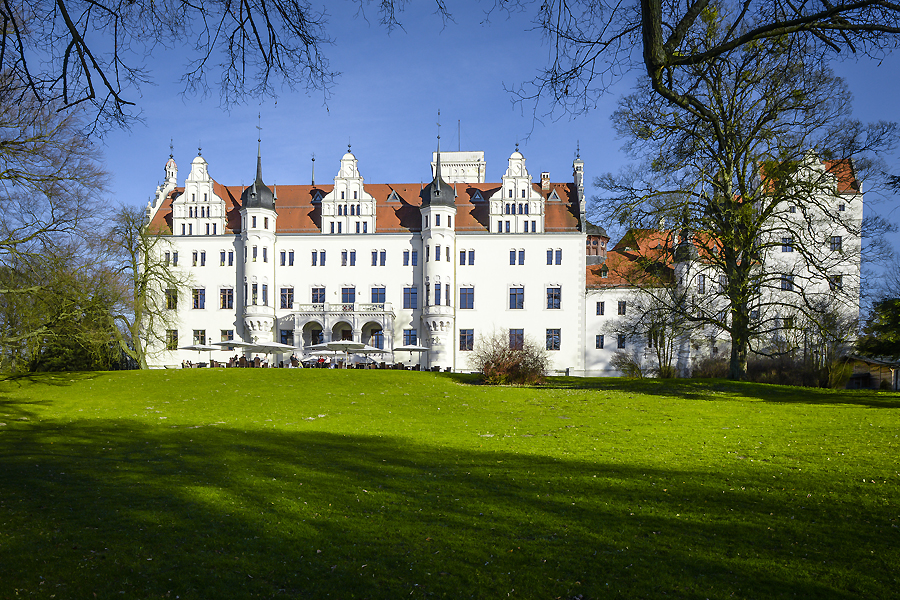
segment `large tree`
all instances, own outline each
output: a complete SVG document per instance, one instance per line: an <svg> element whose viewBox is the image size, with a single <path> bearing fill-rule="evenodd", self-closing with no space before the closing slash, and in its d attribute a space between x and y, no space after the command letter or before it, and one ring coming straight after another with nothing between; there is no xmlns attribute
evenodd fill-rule
<svg viewBox="0 0 900 600"><path fill-rule="evenodd" d="M52 324L65 316L58 312L40 310L54 293L48 287L54 265L70 271L73 263L51 262L50 258L79 245L85 226L89 224L105 179L90 143L80 134L81 124L74 113L58 112L56 105L44 103L35 97L26 95L15 102L0 96L0 312L0 344L7 356L26 356L21 352L32 338L41 339L49 332Z"/></svg>
<svg viewBox="0 0 900 600"><path fill-rule="evenodd" d="M618 177L604 176L596 182L611 193L601 213L604 217L636 230L667 228L671 236L663 246L672 261L680 246L691 244L694 265L673 287L671 309L681 311L692 321L727 333L731 340L730 377L745 377L748 351L765 352L763 341L792 323L851 308L858 302L859 280L844 267L859 259L860 246L844 242L863 236L860 200L845 211L837 192L859 192L858 183L866 173L871 151L891 147L894 124L863 125L850 119L850 95L844 84L818 59L814 48L798 38L783 36L742 45L707 62L698 62L680 69L678 85L690 90L691 102L681 103L647 89L656 85L648 80L622 102L613 119L629 150L641 163ZM732 34L730 14L707 9L701 16L707 30L687 51L698 56L720 47ZM708 289L687 305L679 300L680 288Z"/></svg>
<svg viewBox="0 0 900 600"><path fill-rule="evenodd" d="M169 241L171 232L148 224L145 212L139 208L122 206L114 216L113 225L105 241L110 268L115 274L118 284L119 295L109 309L117 326L115 333L117 342L122 352L134 359L140 368L147 368L147 358L153 347L164 348L166 327L174 327L174 303L182 295L188 280L174 265Z"/></svg>

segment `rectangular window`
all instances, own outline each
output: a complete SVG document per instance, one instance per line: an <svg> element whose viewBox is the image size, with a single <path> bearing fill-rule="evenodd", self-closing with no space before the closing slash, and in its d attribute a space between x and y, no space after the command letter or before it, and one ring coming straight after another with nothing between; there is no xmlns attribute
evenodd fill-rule
<svg viewBox="0 0 900 600"><path fill-rule="evenodd" d="M552 265L553 261L553 250L548 248L547 253L546 264L548 265Z"/></svg>
<svg viewBox="0 0 900 600"><path fill-rule="evenodd" d="M596 314L599 315L604 315L605 311L605 303L604 301L600 301L596 303Z"/></svg>
<svg viewBox="0 0 900 600"><path fill-rule="evenodd" d="M313 266L317 266L318 258L318 252L316 251L312 251L311 256L311 265Z"/></svg>
<svg viewBox="0 0 900 600"><path fill-rule="evenodd" d="M332 220L332 222L330 222L330 233L333 234L335 233L335 224Z"/></svg>
<svg viewBox="0 0 900 600"><path fill-rule="evenodd" d="M605 340L604 339L604 335L602 334L597 334L595 337L595 344L597 349L603 349L604 347Z"/></svg>
<svg viewBox="0 0 900 600"><path fill-rule="evenodd" d="M385 266L386 264L386 251L381 251L379 256L380 260L380 266Z"/></svg>
<svg viewBox="0 0 900 600"><path fill-rule="evenodd" d="M793 291L793 275L781 275L781 289L784 291Z"/></svg>
<svg viewBox="0 0 900 600"><path fill-rule="evenodd" d="M166 304L166 308L173 310L177 309L177 290L173 289L166 289L165 292Z"/></svg>
<svg viewBox="0 0 900 600"><path fill-rule="evenodd" d="M532 233L536 233L536 222L537 221L533 220L531 222L531 231Z"/></svg>
<svg viewBox="0 0 900 600"><path fill-rule="evenodd" d="M166 330L166 350L176 350L178 347L178 330L174 329Z"/></svg>
<svg viewBox="0 0 900 600"><path fill-rule="evenodd" d="M618 315L622 315L622 316L626 315L627 303L627 301L618 301Z"/></svg>
<svg viewBox="0 0 900 600"><path fill-rule="evenodd" d="M442 291L441 284L437 283L439 284L435 284L435 305L441 305Z"/></svg>
<svg viewBox="0 0 900 600"><path fill-rule="evenodd" d="M521 249L518 252L518 264L520 265L524 265L525 261L525 250Z"/></svg>
<svg viewBox="0 0 900 600"><path fill-rule="evenodd" d="M267 247L263 246L262 251L263 262L267 262Z"/></svg>
<svg viewBox="0 0 900 600"><path fill-rule="evenodd" d="M474 344L474 329L459 329L459 351L472 351Z"/></svg>
<svg viewBox="0 0 900 600"><path fill-rule="evenodd" d="M359 234L361 229L359 220L355 224L356 229L356 233Z"/></svg>
<svg viewBox="0 0 900 600"><path fill-rule="evenodd" d="M411 258L412 266L417 266L418 264L418 251L414 250L412 252Z"/></svg>
<svg viewBox="0 0 900 600"><path fill-rule="evenodd" d="M546 329L546 350L556 351L560 350L560 329Z"/></svg>
<svg viewBox="0 0 900 600"><path fill-rule="evenodd" d="M703 274L698 274L698 294L705 294L706 290L706 276Z"/></svg>
<svg viewBox="0 0 900 600"><path fill-rule="evenodd" d="M403 254L403 266L409 266L410 252L408 251L404 251Z"/></svg>
<svg viewBox="0 0 900 600"><path fill-rule="evenodd" d="M206 260L206 253L205 251L201 251L200 256L200 266L205 266Z"/></svg>
<svg viewBox="0 0 900 600"><path fill-rule="evenodd" d="M226 288L224 289L220 289L220 309L233 309L233 289Z"/></svg>
<svg viewBox="0 0 900 600"><path fill-rule="evenodd" d="M267 306L268 306L268 285L266 284L262 284L262 305Z"/></svg>
<svg viewBox="0 0 900 600"><path fill-rule="evenodd" d="M374 304L385 304L385 287L372 287L371 290L371 302Z"/></svg>
<svg viewBox="0 0 900 600"><path fill-rule="evenodd" d="M355 303L355 287L343 287L342 290L342 304L351 304Z"/></svg>
<svg viewBox="0 0 900 600"><path fill-rule="evenodd" d="M418 309L417 294L417 287L405 287L403 295L403 309Z"/></svg>
<svg viewBox="0 0 900 600"><path fill-rule="evenodd" d="M403 345L417 345L418 342L417 337L417 329L403 329Z"/></svg>
<svg viewBox="0 0 900 600"><path fill-rule="evenodd" d="M451 253L451 249L449 245L445 247L445 260L449 263L451 259L450 257Z"/></svg>
<svg viewBox="0 0 900 600"><path fill-rule="evenodd" d="M320 266L324 267L326 263L326 252L323 250L319 252L319 266Z"/></svg>
<svg viewBox="0 0 900 600"><path fill-rule="evenodd" d="M251 297L251 304L253 305L257 305L258 303L258 285L257 283L253 283L251 287L252 294Z"/></svg>
<svg viewBox="0 0 900 600"><path fill-rule="evenodd" d="M257 258L258 250L257 246L253 246L252 249L252 261L255 262L256 262Z"/></svg>
<svg viewBox="0 0 900 600"><path fill-rule="evenodd" d="M426 244L426 263L430 261L430 246L427 246Z"/></svg>
<svg viewBox="0 0 900 600"><path fill-rule="evenodd" d="M226 264L226 252L221 250L220 255L220 266L225 266Z"/></svg>
<svg viewBox="0 0 900 600"><path fill-rule="evenodd" d="M341 266L347 266L348 260L348 253L345 249L341 254Z"/></svg>
<svg viewBox="0 0 900 600"><path fill-rule="evenodd" d="M441 216L442 215L439 214L435 215L435 225L436 227L440 227L441 221Z"/></svg>
<svg viewBox="0 0 900 600"><path fill-rule="evenodd" d="M234 330L220 330L220 341L230 341L234 339ZM231 351L235 348L232 346L223 346L223 350L227 350Z"/></svg>
<svg viewBox="0 0 900 600"><path fill-rule="evenodd" d="M294 334L294 330L290 329L280 329L280 343L293 346Z"/></svg>
<svg viewBox="0 0 900 600"><path fill-rule="evenodd" d="M505 231L506 233L510 233L510 221L505 221Z"/></svg>
<svg viewBox="0 0 900 600"><path fill-rule="evenodd" d="M459 309L474 309L474 287L464 287L460 289Z"/></svg>
<svg viewBox="0 0 900 600"><path fill-rule="evenodd" d="M844 212L845 210L845 204L842 203L838 205L838 211L840 212Z"/></svg>
<svg viewBox="0 0 900 600"><path fill-rule="evenodd" d="M288 256L288 266L293 266L294 264L294 251L289 251Z"/></svg>
<svg viewBox="0 0 900 600"><path fill-rule="evenodd" d="M497 221L497 233L502 233L502 221ZM184 232L185 231L182 231L182 235Z"/></svg>
<svg viewBox="0 0 900 600"><path fill-rule="evenodd" d="M831 236L830 241L830 245L831 251L836 251L840 252L842 249L842 236Z"/></svg>
<svg viewBox="0 0 900 600"><path fill-rule="evenodd" d="M280 254L280 266L286 266L286 251L281 251Z"/></svg>
<svg viewBox="0 0 900 600"><path fill-rule="evenodd" d="M264 229L268 229L268 225L269 221L268 217L264 217Z"/></svg>
<svg viewBox="0 0 900 600"><path fill-rule="evenodd" d="M435 249L435 260L440 262L441 258L441 246L436 244Z"/></svg>
<svg viewBox="0 0 900 600"><path fill-rule="evenodd" d="M782 237L782 252L793 252L793 237Z"/></svg>
<svg viewBox="0 0 900 600"><path fill-rule="evenodd" d="M234 252L229 250L228 255L228 266L233 266L234 260Z"/></svg>
<svg viewBox="0 0 900 600"><path fill-rule="evenodd" d="M561 288L557 287L547 288L547 309L561 309Z"/></svg>
<svg viewBox="0 0 900 600"><path fill-rule="evenodd" d="M172 265L177 267L178 263L178 252L176 251L172 253Z"/></svg>
<svg viewBox="0 0 900 600"><path fill-rule="evenodd" d="M425 286L425 306L430 306L431 304L431 297L430 295L431 291L431 287L430 283L426 283Z"/></svg>
<svg viewBox="0 0 900 600"><path fill-rule="evenodd" d="M624 349L626 346L626 338L625 334L624 334L619 333L617 337L617 345L618 349Z"/></svg>
<svg viewBox="0 0 900 600"><path fill-rule="evenodd" d="M515 288L510 288L509 293L509 309L524 309L524 287L517 287Z"/></svg>
<svg viewBox="0 0 900 600"><path fill-rule="evenodd" d="M252 228L256 228L257 224L257 218L256 216L252 216L251 219L251 226Z"/></svg>
<svg viewBox="0 0 900 600"><path fill-rule="evenodd" d="M524 346L524 329L509 329L509 345L510 349L517 350L522 350Z"/></svg>
<svg viewBox="0 0 900 600"><path fill-rule="evenodd" d="M362 223L363 231L362 231L365 235L367 232L367 222L364 222Z"/></svg>
<svg viewBox="0 0 900 600"><path fill-rule="evenodd" d="M829 281L830 289L833 291L842 289L843 285L842 275L837 274L830 276Z"/></svg>
<svg viewBox="0 0 900 600"><path fill-rule="evenodd" d="M193 250L192 255L192 266L197 266L198 264L198 252Z"/></svg>
<svg viewBox="0 0 900 600"><path fill-rule="evenodd" d="M164 263L167 267L171 262L171 256L170 252L165 252L164 257Z"/></svg>
<svg viewBox="0 0 900 600"><path fill-rule="evenodd" d="M509 264L511 265L515 265L516 263L516 252L514 249L509 251Z"/></svg>
<svg viewBox="0 0 900 600"><path fill-rule="evenodd" d="M474 265L475 263L475 251L473 250L469 250L468 255L468 264L470 265Z"/></svg>
<svg viewBox="0 0 900 600"><path fill-rule="evenodd" d="M356 265L356 251L354 250L355 251L350 251L350 265L351 267Z"/></svg>
<svg viewBox="0 0 900 600"><path fill-rule="evenodd" d="M281 288L281 293L280 297L281 301L281 309L288 309L292 308L294 300L294 292L293 288Z"/></svg>
<svg viewBox="0 0 900 600"><path fill-rule="evenodd" d="M459 263L461 266L466 264L466 252L465 250L461 250L459 254L460 258L459 259Z"/></svg>
<svg viewBox="0 0 900 600"><path fill-rule="evenodd" d="M450 288L449 284L444 284L445 298L445 304L446 306L450 306Z"/></svg>
<svg viewBox="0 0 900 600"><path fill-rule="evenodd" d="M205 309L205 289L200 289L193 289L192 292L193 302L192 309Z"/></svg>
<svg viewBox="0 0 900 600"><path fill-rule="evenodd" d="M556 249L555 252L555 264L557 265L561 265L562 257L562 250L560 249Z"/></svg>
<svg viewBox="0 0 900 600"><path fill-rule="evenodd" d="M311 300L313 304L325 304L325 287L313 287L311 291Z"/></svg>
<svg viewBox="0 0 900 600"><path fill-rule="evenodd" d="M369 341L369 345L376 348L384 349L384 334L383 330L372 330Z"/></svg>

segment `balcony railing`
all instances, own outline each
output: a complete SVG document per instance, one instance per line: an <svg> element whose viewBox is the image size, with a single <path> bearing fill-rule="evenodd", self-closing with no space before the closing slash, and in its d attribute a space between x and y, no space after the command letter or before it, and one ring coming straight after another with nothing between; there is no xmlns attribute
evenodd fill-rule
<svg viewBox="0 0 900 600"><path fill-rule="evenodd" d="M393 313L393 311L391 303L358 303L323 303L295 304L295 312L323 314L328 313L353 313L357 312L372 313Z"/></svg>

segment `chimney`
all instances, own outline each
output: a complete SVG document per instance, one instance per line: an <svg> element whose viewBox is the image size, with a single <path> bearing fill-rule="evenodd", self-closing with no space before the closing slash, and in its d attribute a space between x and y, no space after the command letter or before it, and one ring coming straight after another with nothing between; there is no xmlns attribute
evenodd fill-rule
<svg viewBox="0 0 900 600"><path fill-rule="evenodd" d="M544 191L549 191L550 187L550 176L549 172L541 172L541 189Z"/></svg>

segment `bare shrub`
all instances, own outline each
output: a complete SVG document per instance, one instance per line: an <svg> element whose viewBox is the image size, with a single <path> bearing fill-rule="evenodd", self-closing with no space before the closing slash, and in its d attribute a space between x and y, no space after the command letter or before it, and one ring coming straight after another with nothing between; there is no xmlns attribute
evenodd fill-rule
<svg viewBox="0 0 900 600"><path fill-rule="evenodd" d="M692 378L727 378L729 371L729 364L727 360L723 358L713 357L706 357L699 361L692 369Z"/></svg>
<svg viewBox="0 0 900 600"><path fill-rule="evenodd" d="M619 351L614 353L609 364L622 373L624 377L631 378L635 378L639 379L645 376L643 367L639 358L632 354L624 351Z"/></svg>
<svg viewBox="0 0 900 600"><path fill-rule="evenodd" d="M532 339L525 338L520 348L512 348L508 334L501 332L496 332L491 335L479 339L469 360L472 367L482 373L483 382L490 385L515 384L524 385L538 385L545 382L550 362L546 350Z"/></svg>

